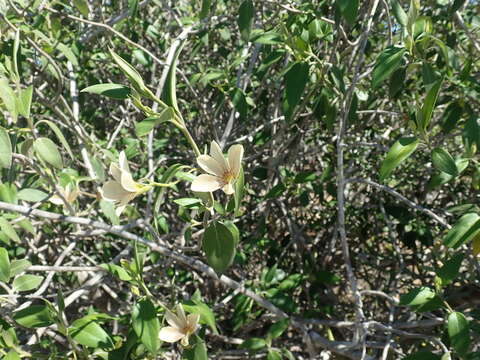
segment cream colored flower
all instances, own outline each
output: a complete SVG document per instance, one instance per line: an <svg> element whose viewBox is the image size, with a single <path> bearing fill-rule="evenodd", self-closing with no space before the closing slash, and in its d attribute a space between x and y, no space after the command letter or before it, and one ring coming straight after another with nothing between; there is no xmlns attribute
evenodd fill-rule
<svg viewBox="0 0 480 360"><path fill-rule="evenodd" d="M150 190L151 186L139 183L133 180L124 151L122 151L119 156L119 164L111 163L109 171L114 180L107 181L103 186L101 190L102 197L107 200L118 202L118 206L116 210L117 215L120 215L126 205L138 195Z"/></svg>
<svg viewBox="0 0 480 360"><path fill-rule="evenodd" d="M58 186L58 189L57 189L67 202L70 204L74 203L80 193L77 187L74 187L74 185L70 183L64 187ZM56 205L65 205L64 201L63 201L59 195L56 194L49 198L50 202Z"/></svg>
<svg viewBox="0 0 480 360"><path fill-rule="evenodd" d="M187 317L181 304L176 305L176 315L166 309L165 316L166 320L170 326L164 327L160 330L159 335L160 340L171 343L181 340L181 344L184 346L188 346L189 342L189 336L193 334L196 330L198 325L199 318L199 314L189 314Z"/></svg>
<svg viewBox="0 0 480 360"><path fill-rule="evenodd" d="M230 195L234 193L234 184L238 177L240 172L244 149L242 145L237 144L230 147L228 151L228 156L225 158L218 144L212 140L210 150L210 155L200 155L197 159L198 164L207 174L198 175L194 181L193 181L191 189L198 192L212 192L221 189L227 194Z"/></svg>

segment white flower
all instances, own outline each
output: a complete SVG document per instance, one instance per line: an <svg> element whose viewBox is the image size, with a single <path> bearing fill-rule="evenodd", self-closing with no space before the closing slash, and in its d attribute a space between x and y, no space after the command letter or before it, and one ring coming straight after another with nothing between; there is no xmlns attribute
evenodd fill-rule
<svg viewBox="0 0 480 360"><path fill-rule="evenodd" d="M103 198L109 201L114 201L119 203L116 212L118 216L122 212L126 205L138 195L150 190L151 186L139 183L133 180L124 151L122 151L119 156L119 164L111 163L110 168L110 173L114 180L107 181L103 186L101 192Z"/></svg>
<svg viewBox="0 0 480 360"><path fill-rule="evenodd" d="M210 155L200 155L197 159L198 164L207 174L203 174L196 177L192 184L191 191L204 192L212 192L221 189L227 194L230 195L234 193L234 189L233 185L239 176L244 149L242 145L237 144L230 147L228 151L228 157L225 158L218 144L212 140L210 148Z"/></svg>
<svg viewBox="0 0 480 360"><path fill-rule="evenodd" d="M74 185L70 183L64 187L58 186L58 192L63 196L66 201L70 204L74 203L80 193L77 187L74 187ZM64 202L59 195L55 194L49 199L50 202L56 205L60 205L64 206L65 204Z"/></svg>
<svg viewBox="0 0 480 360"><path fill-rule="evenodd" d="M184 346L188 346L189 340L189 336L195 332L197 328L200 315L198 314L189 314L187 317L181 304L176 305L176 315L166 309L165 316L166 320L170 326L164 327L160 330L159 335L160 340L171 343L181 340L181 344Z"/></svg>

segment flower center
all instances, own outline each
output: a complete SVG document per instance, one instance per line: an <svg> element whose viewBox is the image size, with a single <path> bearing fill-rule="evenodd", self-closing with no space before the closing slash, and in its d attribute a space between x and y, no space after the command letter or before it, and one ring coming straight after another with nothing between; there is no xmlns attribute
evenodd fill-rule
<svg viewBox="0 0 480 360"><path fill-rule="evenodd" d="M223 175L222 178L225 184L227 184L231 183L234 179L235 177L231 170L227 170Z"/></svg>

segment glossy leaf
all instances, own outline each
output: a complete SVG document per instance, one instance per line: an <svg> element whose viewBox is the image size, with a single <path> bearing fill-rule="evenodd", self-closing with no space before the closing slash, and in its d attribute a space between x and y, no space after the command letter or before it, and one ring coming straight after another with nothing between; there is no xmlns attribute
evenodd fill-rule
<svg viewBox="0 0 480 360"><path fill-rule="evenodd" d="M249 40L251 30L253 22L254 14L254 8L252 0L244 0L239 8L239 13L237 21L242 39L245 41Z"/></svg>
<svg viewBox="0 0 480 360"><path fill-rule="evenodd" d="M449 314L447 321L447 325L448 333L450 340L452 346L457 353L462 356L466 354L470 346L469 322L463 314L459 312L453 312Z"/></svg>
<svg viewBox="0 0 480 360"><path fill-rule="evenodd" d="M295 108L299 103L304 92L309 79L309 65L305 62L297 62L292 66L284 76L285 84L285 93L284 110L288 118L290 118Z"/></svg>
<svg viewBox="0 0 480 360"><path fill-rule="evenodd" d="M131 93L131 89L128 87L120 84L108 83L98 84L90 86L80 91L83 92L95 94L99 94L105 96L115 99L123 100L129 97Z"/></svg>
<svg viewBox="0 0 480 360"><path fill-rule="evenodd" d="M54 323L51 311L46 305L31 305L31 306L16 312L13 314L13 318L16 322L22 326L29 328L33 328L44 327L51 325Z"/></svg>
<svg viewBox="0 0 480 360"><path fill-rule="evenodd" d="M459 173L454 159L447 151L441 148L435 148L432 152L432 160L433 164L437 170L441 171L455 177Z"/></svg>
<svg viewBox="0 0 480 360"><path fill-rule="evenodd" d="M455 249L468 242L472 240L480 231L480 216L475 213L467 213L460 218L457 222L448 232L444 239L443 243L447 246Z"/></svg>
<svg viewBox="0 0 480 360"><path fill-rule="evenodd" d="M205 230L202 247L206 254L208 264L217 272L224 272L233 262L236 252L235 239L230 229L220 222L213 221Z"/></svg>
<svg viewBox="0 0 480 360"><path fill-rule="evenodd" d="M406 50L404 47L394 46L390 46L385 49L380 55L377 61L373 70L372 77L372 87L377 88L397 70L401 66L404 54L405 54Z"/></svg>
<svg viewBox="0 0 480 360"><path fill-rule="evenodd" d="M406 27L408 19L406 14L398 0L390 0L390 2L392 6L392 10L396 20L402 27Z"/></svg>
<svg viewBox="0 0 480 360"><path fill-rule="evenodd" d="M393 170L401 164L415 151L419 144L418 138L413 137L407 138L401 138L392 146L382 164L380 171L380 180L382 181L388 178L392 174Z"/></svg>
<svg viewBox="0 0 480 360"><path fill-rule="evenodd" d="M113 343L111 338L99 324L91 317L85 315L85 317L75 320L71 325L69 329L69 333L74 340L80 344L88 347L95 348L99 347L102 348L109 348L113 347Z"/></svg>
<svg viewBox="0 0 480 360"><path fill-rule="evenodd" d="M155 355L160 344L159 339L160 323L156 313L155 307L149 299L139 300L134 307L132 313L132 325L138 337L142 343L148 350L151 353Z"/></svg>
<svg viewBox="0 0 480 360"><path fill-rule="evenodd" d="M264 339L259 338L255 337L253 337L244 341L240 346L241 348L246 349L253 351L257 351L262 349L266 347L266 343Z"/></svg>
<svg viewBox="0 0 480 360"><path fill-rule="evenodd" d="M442 287L451 283L457 277L460 269L461 264L465 256L461 253L458 253L444 263L442 267L437 270L436 274L440 278Z"/></svg>

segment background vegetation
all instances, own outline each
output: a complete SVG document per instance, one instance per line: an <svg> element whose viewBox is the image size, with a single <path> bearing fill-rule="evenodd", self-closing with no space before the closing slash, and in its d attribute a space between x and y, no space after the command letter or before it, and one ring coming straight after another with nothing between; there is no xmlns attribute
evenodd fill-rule
<svg viewBox="0 0 480 360"><path fill-rule="evenodd" d="M5 359L248 359L480 359L479 286L480 219L477 193L480 187L478 152L480 145L480 4L475 0L349 0L285 1L268 0L124 1L0 0L0 178L0 355ZM190 190L191 182L200 172L192 142L204 153L214 139L227 151L232 144L244 145L243 174L235 184L235 197L215 192L215 200ZM110 179L109 166L117 163L120 152L125 151L133 178L146 185L120 214L102 196L102 186ZM187 313L200 314L200 327L187 346L159 342L158 333L165 324L164 313L181 302Z"/></svg>

